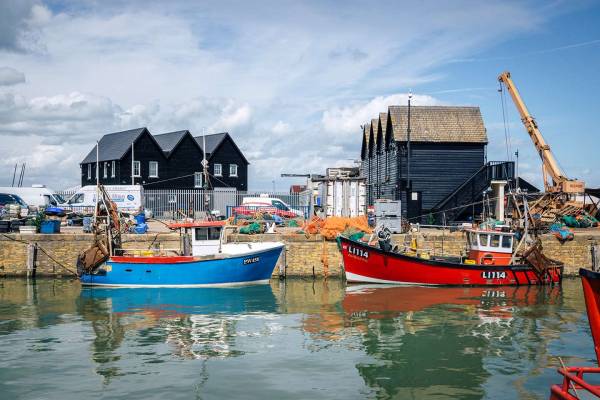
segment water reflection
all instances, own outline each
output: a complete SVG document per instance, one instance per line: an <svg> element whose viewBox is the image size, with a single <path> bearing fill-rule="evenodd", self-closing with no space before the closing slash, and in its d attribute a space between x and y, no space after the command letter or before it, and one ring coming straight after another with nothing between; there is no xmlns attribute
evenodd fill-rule
<svg viewBox="0 0 600 400"><path fill-rule="evenodd" d="M342 303L343 309L352 326L360 327L366 352L374 357L375 362L363 363L356 366L367 385L375 388L378 395L385 397L418 397L455 396L463 398L481 398L484 393L484 384L491 375L485 365L487 356L502 347L504 341L514 336L521 328L514 321L519 308L536 304L543 299L552 304L560 300L560 288L551 288L547 291L528 287L492 289L484 288L365 287L350 286Z"/></svg>
<svg viewBox="0 0 600 400"><path fill-rule="evenodd" d="M338 280L273 282L269 285L218 289L111 289L81 288L77 282L42 280L33 285L21 280L0 280L0 390L11 389L6 393L19 393L21 386L1 383L16 379L9 373L14 363L23 363L25 371L40 365L64 363L67 370L96 371L89 375L101 380L103 387L125 395L131 389L126 385L137 380L156 390L160 385L152 376L167 374L175 387L193 380L194 394L208 390L221 395L227 394L226 387L249 376L258 381L252 397L341 397L341 387L360 396L383 398L483 398L502 393L508 398L544 397L551 382L556 381L554 371L560 355L567 364L584 364L594 357L578 281L566 281L564 287L460 288L349 286ZM317 390L315 381L324 374L329 385ZM69 359L55 350L77 347ZM316 370L307 386L304 375ZM46 372L38 369L37 374L41 379ZM82 388L90 385L82 378Z"/></svg>

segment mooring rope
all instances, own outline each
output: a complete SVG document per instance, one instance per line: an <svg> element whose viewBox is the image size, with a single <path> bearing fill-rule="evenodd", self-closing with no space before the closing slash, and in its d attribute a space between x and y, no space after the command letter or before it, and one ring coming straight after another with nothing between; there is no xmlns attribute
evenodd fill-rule
<svg viewBox="0 0 600 400"><path fill-rule="evenodd" d="M74 271L69 268L57 260L42 247L36 242L35 244L38 249L47 256L50 260L76 277L80 276ZM2 233L1 235L10 240L20 243L26 244L30 244L30 242L29 242L11 237L9 235Z"/></svg>

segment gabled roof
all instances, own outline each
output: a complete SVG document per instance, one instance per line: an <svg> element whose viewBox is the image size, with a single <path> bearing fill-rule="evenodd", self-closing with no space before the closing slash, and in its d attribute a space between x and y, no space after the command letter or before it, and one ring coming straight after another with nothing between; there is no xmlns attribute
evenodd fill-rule
<svg viewBox="0 0 600 400"><path fill-rule="evenodd" d="M207 156L213 152L218 147L228 134L226 131L222 133L218 133L206 135L204 141L206 145L206 150ZM203 148L203 136L194 137L199 146Z"/></svg>
<svg viewBox="0 0 600 400"><path fill-rule="evenodd" d="M131 147L131 145L147 128L144 127L120 132L117 132L104 135L100 140L98 144L98 161L103 162L103 161L120 160ZM81 163L83 164L96 162L96 146L91 150Z"/></svg>
<svg viewBox="0 0 600 400"><path fill-rule="evenodd" d="M411 106L411 141L426 142L450 142L473 143L488 143L486 131L479 107L432 106ZM396 141L407 141L408 106L389 106L388 111L391 121L393 137Z"/></svg>
<svg viewBox="0 0 600 400"><path fill-rule="evenodd" d="M368 151L369 139L370 126L369 124L365 124L364 126L363 124L363 138L361 150L361 159L365 159L367 156L366 152Z"/></svg>
<svg viewBox="0 0 600 400"><path fill-rule="evenodd" d="M156 135L154 137L159 145L166 154L170 153L179 143L183 138L189 131L187 130L178 131L172 132Z"/></svg>
<svg viewBox="0 0 600 400"><path fill-rule="evenodd" d="M378 131L377 127L378 125L378 119L374 118L376 119L371 119L371 121L370 128L372 132L372 136L374 140L374 141L373 145L376 150L377 148L380 144L379 144L377 135Z"/></svg>
<svg viewBox="0 0 600 400"><path fill-rule="evenodd" d="M386 138L387 118L387 113L381 113L379 114L378 125L378 132L381 131L381 136L383 139L386 146L387 146L388 142L385 142Z"/></svg>
<svg viewBox="0 0 600 400"><path fill-rule="evenodd" d="M202 136L193 137L203 151L203 141L206 145L206 150L205 150L207 158L209 159L224 141L227 138L229 138L238 152L246 163L249 164L249 163L235 142L227 132L205 135L204 140Z"/></svg>

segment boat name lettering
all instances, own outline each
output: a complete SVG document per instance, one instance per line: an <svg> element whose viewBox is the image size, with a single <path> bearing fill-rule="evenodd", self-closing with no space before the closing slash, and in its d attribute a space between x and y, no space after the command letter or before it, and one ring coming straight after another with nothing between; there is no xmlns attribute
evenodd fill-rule
<svg viewBox="0 0 600 400"><path fill-rule="evenodd" d="M482 274L482 278L487 279L505 279L506 277L506 271L483 271Z"/></svg>
<svg viewBox="0 0 600 400"><path fill-rule="evenodd" d="M244 265L246 265L258 262L260 258L258 257L254 257L252 258L244 259L243 262Z"/></svg>
<svg viewBox="0 0 600 400"><path fill-rule="evenodd" d="M368 259L369 255L369 252L359 248L352 246L348 246L348 253L351 254L359 256L363 258Z"/></svg>
<svg viewBox="0 0 600 400"><path fill-rule="evenodd" d="M505 291L495 290L487 290L482 293L482 297L492 298L504 298L506 297L506 293Z"/></svg>

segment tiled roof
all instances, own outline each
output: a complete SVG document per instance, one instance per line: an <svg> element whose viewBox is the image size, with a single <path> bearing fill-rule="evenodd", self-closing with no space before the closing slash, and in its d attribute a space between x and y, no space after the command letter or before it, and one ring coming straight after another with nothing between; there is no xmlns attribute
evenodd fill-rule
<svg viewBox="0 0 600 400"><path fill-rule="evenodd" d="M373 137L374 142L373 143L374 149L378 144L377 139L377 133L378 119L371 119L370 130L372 131Z"/></svg>
<svg viewBox="0 0 600 400"><path fill-rule="evenodd" d="M387 113L380 113L379 116L379 126L381 127L382 133L382 137L385 139L387 124Z"/></svg>
<svg viewBox="0 0 600 400"><path fill-rule="evenodd" d="M98 161L102 162L121 159L126 152L131 148L131 144L137 139L146 128L138 128L130 130L108 134L104 135L100 140L98 146ZM91 150L81 163L83 164L96 162L96 146Z"/></svg>
<svg viewBox="0 0 600 400"><path fill-rule="evenodd" d="M227 135L227 132L220 133L205 135L206 150L207 156L212 153L225 138ZM201 136L193 137L199 145L203 150L203 137Z"/></svg>
<svg viewBox="0 0 600 400"><path fill-rule="evenodd" d="M369 145L369 141L370 125L366 124L362 126L363 130L363 137L361 151L361 158L365 158L366 157Z"/></svg>
<svg viewBox="0 0 600 400"><path fill-rule="evenodd" d="M411 111L411 141L426 142L452 142L475 143L487 143L487 135L479 107L428 106L412 106ZM388 111L392 124L393 136L396 141L407 141L408 106L389 106Z"/></svg>
<svg viewBox="0 0 600 400"><path fill-rule="evenodd" d="M186 130L181 130L183 131L178 131L156 135L154 137L161 148L165 153L170 153L176 146L186 133L190 132Z"/></svg>

